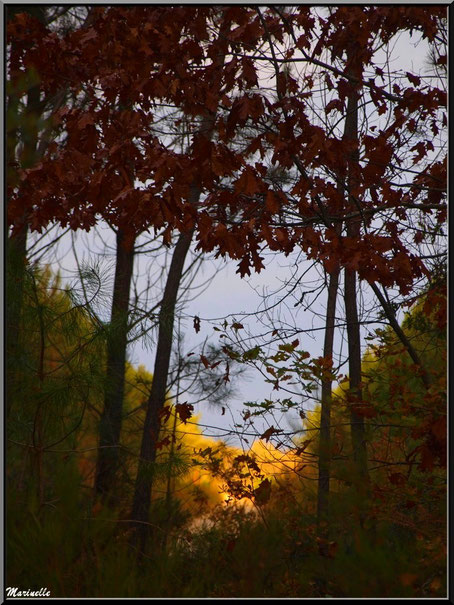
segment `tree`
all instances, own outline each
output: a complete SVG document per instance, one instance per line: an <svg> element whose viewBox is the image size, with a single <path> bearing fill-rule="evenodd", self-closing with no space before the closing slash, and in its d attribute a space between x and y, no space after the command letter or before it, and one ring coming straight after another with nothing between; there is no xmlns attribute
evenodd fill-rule
<svg viewBox="0 0 454 605"><path fill-rule="evenodd" d="M116 266L110 323L108 331L107 344L107 358L105 382L105 400L99 428L99 448L95 487L96 493L106 496L111 495L116 473L119 465L119 447L123 408L124 382L128 327L129 294L134 262L134 240L128 239L128 232L119 228L116 235Z"/></svg>

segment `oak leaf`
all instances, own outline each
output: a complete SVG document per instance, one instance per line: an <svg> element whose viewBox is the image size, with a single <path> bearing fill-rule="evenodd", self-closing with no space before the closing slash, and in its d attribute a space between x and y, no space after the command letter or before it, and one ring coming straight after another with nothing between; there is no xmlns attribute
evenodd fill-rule
<svg viewBox="0 0 454 605"><path fill-rule="evenodd" d="M260 484L255 490L254 493L255 501L258 506L262 506L267 503L270 499L271 495L271 481L268 479L264 479Z"/></svg>
<svg viewBox="0 0 454 605"><path fill-rule="evenodd" d="M185 424L188 419L192 417L192 413L195 407L191 404L185 403L181 403L183 404L176 404L175 407L176 412L178 415L181 421Z"/></svg>
<svg viewBox="0 0 454 605"><path fill-rule="evenodd" d="M269 440L273 434L275 434L281 432L281 431L277 429L272 425L272 426L267 429L260 437L260 438L266 440L264 441L269 442Z"/></svg>

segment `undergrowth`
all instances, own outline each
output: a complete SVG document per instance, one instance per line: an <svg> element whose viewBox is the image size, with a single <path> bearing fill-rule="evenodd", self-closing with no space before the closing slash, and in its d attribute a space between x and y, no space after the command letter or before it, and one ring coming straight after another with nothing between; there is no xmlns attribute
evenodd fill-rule
<svg viewBox="0 0 454 605"><path fill-rule="evenodd" d="M40 508L21 502L20 494L11 490L8 518L8 585L37 590L45 584L53 597L108 597L215 598L282 597L316 598L331 597L400 598L441 597L446 593L443 558L431 557L430 545L410 531L393 523L377 523L361 529L346 517L334 519L329 539L321 539L312 515L288 507L283 514L275 510L266 511L262 517L235 507L218 507L196 528L184 527L168 537L165 550L161 547L138 556L128 544L129 530L127 525L118 522L113 512L90 518L88 505L71 496L68 482L54 504Z"/></svg>

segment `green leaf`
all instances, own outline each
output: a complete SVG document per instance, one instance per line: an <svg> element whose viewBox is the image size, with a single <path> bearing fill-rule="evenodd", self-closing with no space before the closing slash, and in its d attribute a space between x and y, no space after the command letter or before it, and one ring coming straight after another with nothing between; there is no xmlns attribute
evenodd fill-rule
<svg viewBox="0 0 454 605"><path fill-rule="evenodd" d="M245 361L256 360L261 352L261 348L258 346L255 347L243 353L243 360Z"/></svg>

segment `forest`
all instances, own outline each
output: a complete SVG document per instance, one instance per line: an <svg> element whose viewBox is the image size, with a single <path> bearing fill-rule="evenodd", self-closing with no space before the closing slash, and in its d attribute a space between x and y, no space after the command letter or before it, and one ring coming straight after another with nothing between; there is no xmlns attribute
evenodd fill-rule
<svg viewBox="0 0 454 605"><path fill-rule="evenodd" d="M5 598L47 595L54 598L307 598L447 598L447 7L442 5L72 5L4 5L6 168L5 238Z"/></svg>

